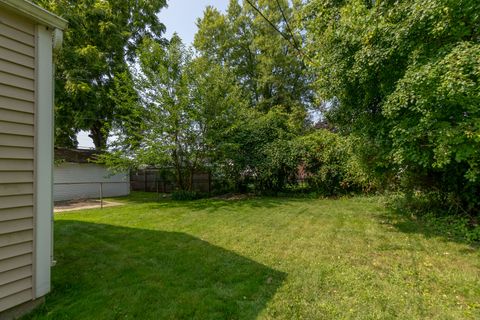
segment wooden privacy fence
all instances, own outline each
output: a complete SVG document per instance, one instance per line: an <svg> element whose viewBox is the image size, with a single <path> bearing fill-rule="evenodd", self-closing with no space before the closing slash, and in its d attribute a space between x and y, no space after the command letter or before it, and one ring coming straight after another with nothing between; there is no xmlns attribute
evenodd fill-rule
<svg viewBox="0 0 480 320"><path fill-rule="evenodd" d="M141 170L131 171L130 176L130 186L132 191L156 192L159 193L171 193L179 188L178 187L174 179L166 177L164 169L143 169ZM211 173L199 173L201 172L193 174L192 191L204 193L210 193L212 189Z"/></svg>

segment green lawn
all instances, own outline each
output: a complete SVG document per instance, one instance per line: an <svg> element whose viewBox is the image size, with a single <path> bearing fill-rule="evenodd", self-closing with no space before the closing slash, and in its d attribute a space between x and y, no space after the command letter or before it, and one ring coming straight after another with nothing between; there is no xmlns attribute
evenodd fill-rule
<svg viewBox="0 0 480 320"><path fill-rule="evenodd" d="M156 201L152 195L136 194L125 200L126 206L56 214L55 251L57 266L53 268L53 291L47 298L46 304L26 319L321 319L480 319L480 254L478 248L448 240L428 232L419 223L390 214L381 204L381 199L360 197L347 199L327 200L261 198L234 201L222 200L202 200L190 202Z"/></svg>

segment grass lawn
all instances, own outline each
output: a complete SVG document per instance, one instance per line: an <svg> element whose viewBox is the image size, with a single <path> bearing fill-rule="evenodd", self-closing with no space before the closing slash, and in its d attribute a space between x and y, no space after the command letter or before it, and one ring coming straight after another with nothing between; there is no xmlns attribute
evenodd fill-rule
<svg viewBox="0 0 480 320"><path fill-rule="evenodd" d="M57 264L53 269L53 292L47 296L46 304L26 319L382 319L480 319L480 250L466 244L448 240L427 231L420 223L389 213L381 204L381 199L363 197L333 200L259 198L243 200L203 200L188 202L156 201L153 195L138 193L124 200L126 206L56 214L55 253Z"/></svg>

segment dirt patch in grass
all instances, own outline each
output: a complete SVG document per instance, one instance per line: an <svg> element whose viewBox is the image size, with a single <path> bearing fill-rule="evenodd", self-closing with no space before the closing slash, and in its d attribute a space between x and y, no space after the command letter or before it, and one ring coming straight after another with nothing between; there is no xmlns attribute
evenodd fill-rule
<svg viewBox="0 0 480 320"><path fill-rule="evenodd" d="M212 197L212 199L229 200L242 200L254 198L254 195L252 194L247 194L231 193L227 193L229 194L219 195L221 196Z"/></svg>
<svg viewBox="0 0 480 320"><path fill-rule="evenodd" d="M75 200L63 201L55 202L54 211L59 213L61 212L65 212L78 210L89 209L101 208L102 204L100 200L96 199L86 199L82 200ZM110 201L105 201L104 199L103 203L103 207L108 207L124 205L122 203Z"/></svg>

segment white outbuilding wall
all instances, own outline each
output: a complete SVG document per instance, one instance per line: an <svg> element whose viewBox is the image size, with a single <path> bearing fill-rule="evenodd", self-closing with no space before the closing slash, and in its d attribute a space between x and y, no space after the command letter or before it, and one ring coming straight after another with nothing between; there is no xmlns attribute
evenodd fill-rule
<svg viewBox="0 0 480 320"><path fill-rule="evenodd" d="M110 173L105 166L99 164L87 163L62 163L54 166L54 200L59 201L74 200L96 198L100 198L100 183L102 183L103 197L109 197L124 196L130 193L129 173L114 174Z"/></svg>

